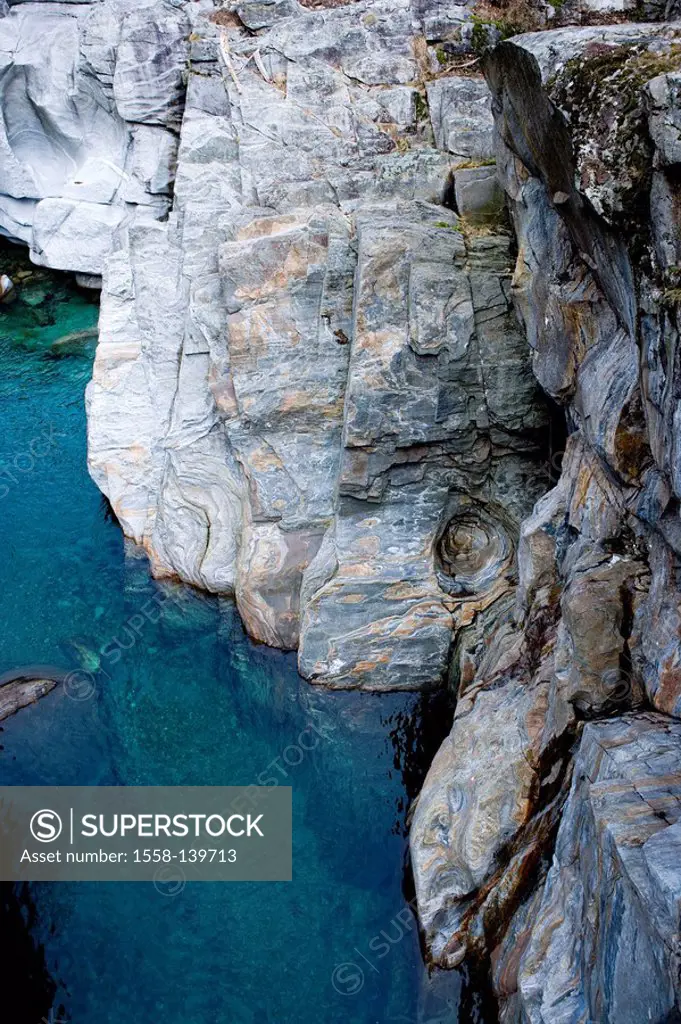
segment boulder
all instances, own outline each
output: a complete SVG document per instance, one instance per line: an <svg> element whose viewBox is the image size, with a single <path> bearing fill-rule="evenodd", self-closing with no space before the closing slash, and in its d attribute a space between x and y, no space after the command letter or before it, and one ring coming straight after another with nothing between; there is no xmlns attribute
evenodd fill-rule
<svg viewBox="0 0 681 1024"><path fill-rule="evenodd" d="M0 303L8 303L12 301L16 298L16 291L14 283L8 275L2 274L0 277Z"/></svg>
<svg viewBox="0 0 681 1024"><path fill-rule="evenodd" d="M0 684L0 722L21 710L25 707L35 703L50 692L59 684L60 680L55 678L33 678L29 675L19 674L15 672L4 676Z"/></svg>

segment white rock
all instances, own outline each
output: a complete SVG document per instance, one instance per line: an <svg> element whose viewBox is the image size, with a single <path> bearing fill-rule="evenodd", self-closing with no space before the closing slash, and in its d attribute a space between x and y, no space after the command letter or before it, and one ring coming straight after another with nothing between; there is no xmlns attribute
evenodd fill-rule
<svg viewBox="0 0 681 1024"><path fill-rule="evenodd" d="M29 244L37 261L52 267L99 275L114 244L117 227L133 213L127 204L152 207L161 218L166 214L176 163L177 137L158 125L178 126L182 113L182 72L185 66L189 29L183 11L165 0L143 0L141 8L134 0L98 0L92 3L68 3L25 3L11 5L0 36L0 183L0 233ZM128 122L145 121L144 129Z"/></svg>
<svg viewBox="0 0 681 1024"><path fill-rule="evenodd" d="M64 199L45 199L38 204L35 210L31 251L31 257L37 264L63 270L73 270L85 273L103 274L106 259L114 247L116 232L122 227L129 215L123 207L75 201Z"/></svg>

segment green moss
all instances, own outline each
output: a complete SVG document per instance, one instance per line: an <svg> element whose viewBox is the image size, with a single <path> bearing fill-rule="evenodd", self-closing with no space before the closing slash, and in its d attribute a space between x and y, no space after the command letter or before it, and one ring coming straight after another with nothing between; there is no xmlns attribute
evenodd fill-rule
<svg viewBox="0 0 681 1024"><path fill-rule="evenodd" d="M499 31L502 41L521 33L527 31L523 25L502 19L494 20L494 26Z"/></svg>
<svg viewBox="0 0 681 1024"><path fill-rule="evenodd" d="M674 44L665 52L651 52L642 45L607 46L603 44L569 61L548 84L552 99L568 118L575 152L582 177L582 189L595 188L612 208L605 209L606 215L615 221L620 217L628 226L633 221L644 222L647 217L645 202L651 178L653 149L647 130L644 87L653 77L681 68L681 45Z"/></svg>
<svg viewBox="0 0 681 1024"><path fill-rule="evenodd" d="M634 9L627 12L628 19L634 22L647 22L651 20L645 3L640 0L638 1Z"/></svg>
<svg viewBox="0 0 681 1024"><path fill-rule="evenodd" d="M471 44L475 53L480 54L486 50L489 44L489 28L494 26L489 22L486 22L474 15L473 18L473 25L471 35Z"/></svg>
<svg viewBox="0 0 681 1024"><path fill-rule="evenodd" d="M462 227L458 224L445 221L439 221L434 225L439 228L451 230L462 234Z"/></svg>
<svg viewBox="0 0 681 1024"><path fill-rule="evenodd" d="M438 46L436 50L436 55L439 65L446 65L448 62L448 58L446 52L442 46Z"/></svg>
<svg viewBox="0 0 681 1024"><path fill-rule="evenodd" d="M416 92L414 101L415 107L415 115L417 122L426 122L430 120L429 108L426 98L421 93Z"/></svg>
<svg viewBox="0 0 681 1024"><path fill-rule="evenodd" d="M473 25L471 37L471 46L476 53L481 54L496 43L528 30L528 26L524 21L501 17L490 19L473 14L472 19Z"/></svg>

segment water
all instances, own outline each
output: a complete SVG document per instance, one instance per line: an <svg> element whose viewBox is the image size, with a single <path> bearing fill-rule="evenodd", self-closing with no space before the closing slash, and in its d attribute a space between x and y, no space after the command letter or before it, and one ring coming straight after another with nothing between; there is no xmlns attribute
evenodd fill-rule
<svg viewBox="0 0 681 1024"><path fill-rule="evenodd" d="M129 547L86 470L84 389L90 374L94 343L86 338L55 346L58 337L96 325L97 305L61 279L48 276L24 288L25 301L0 309L0 534L3 546L1 673L32 663L83 671L37 704L2 723L1 784L250 784L267 771L294 787L294 881L287 884L191 883L172 898L147 883L40 884L5 892L3 926L14 929L12 962L5 960L1 999L14 998L12 1024L38 1024L36 1006L46 1020L91 1024L186 1024L314 1024L478 1020L476 992L465 989L459 1011L459 975L427 980L405 894L405 814L432 749L424 749L422 715L446 725L446 713L410 695L373 696L327 693L311 688L298 677L294 657L253 644L246 638L232 604L150 578L146 560ZM163 602L160 614L142 618L150 600Z"/></svg>

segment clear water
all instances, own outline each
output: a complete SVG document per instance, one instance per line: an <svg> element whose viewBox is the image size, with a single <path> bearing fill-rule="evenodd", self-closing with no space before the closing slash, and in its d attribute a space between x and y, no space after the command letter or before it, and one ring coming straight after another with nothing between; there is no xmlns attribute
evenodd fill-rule
<svg viewBox="0 0 681 1024"><path fill-rule="evenodd" d="M175 897L146 883L33 885L12 894L22 902L20 928L29 933L31 954L47 975L40 1009L45 1019L80 1024L223 1024L313 1024L479 1020L476 995L461 990L459 975L428 980L404 892L405 814L420 779L422 715L439 712L410 695L372 696L327 693L309 687L297 675L294 657L254 645L246 638L231 603L150 579L146 561L129 549L87 473L83 392L91 370L93 343L82 339L54 347L58 337L95 326L98 307L63 280L48 277L23 289L23 301L0 309L0 535L3 547L4 586L0 592L1 621L0 674L25 665L42 664L85 673L2 724L1 784L250 784L272 764L294 795L294 882L287 884L189 884ZM30 981L5 967L2 991L18 994L11 1021L35 1023L36 973ZM135 618L149 599L168 598L155 622ZM298 736L312 727L318 744L302 754Z"/></svg>

